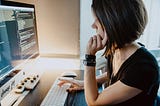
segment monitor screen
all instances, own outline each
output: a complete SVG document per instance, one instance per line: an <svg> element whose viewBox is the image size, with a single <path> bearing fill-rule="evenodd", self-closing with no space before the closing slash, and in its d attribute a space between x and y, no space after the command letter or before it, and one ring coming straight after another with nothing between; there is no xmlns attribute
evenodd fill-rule
<svg viewBox="0 0 160 106"><path fill-rule="evenodd" d="M36 26L36 23L35 10L33 5L26 5L28 4L22 5L16 5L16 3L12 3L14 4L13 6L9 5L8 6L0 5L0 80L2 79L8 74L14 70L26 61L30 59L32 59L38 56L39 55L38 42Z"/></svg>

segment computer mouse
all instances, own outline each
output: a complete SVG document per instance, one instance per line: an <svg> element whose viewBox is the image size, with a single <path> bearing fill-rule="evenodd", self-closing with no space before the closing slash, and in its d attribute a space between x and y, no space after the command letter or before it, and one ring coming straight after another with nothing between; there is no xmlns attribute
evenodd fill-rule
<svg viewBox="0 0 160 106"><path fill-rule="evenodd" d="M77 74L75 72L71 71L66 71L68 72L63 72L61 75L61 77L73 77L71 78L77 77Z"/></svg>

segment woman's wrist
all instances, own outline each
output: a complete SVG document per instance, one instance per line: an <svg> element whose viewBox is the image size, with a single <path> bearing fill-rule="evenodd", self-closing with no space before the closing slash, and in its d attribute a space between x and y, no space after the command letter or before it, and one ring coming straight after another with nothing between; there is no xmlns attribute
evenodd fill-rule
<svg viewBox="0 0 160 106"><path fill-rule="evenodd" d="M85 59L83 60L83 64L86 66L94 66L95 68L96 64L96 56L94 55L85 54Z"/></svg>

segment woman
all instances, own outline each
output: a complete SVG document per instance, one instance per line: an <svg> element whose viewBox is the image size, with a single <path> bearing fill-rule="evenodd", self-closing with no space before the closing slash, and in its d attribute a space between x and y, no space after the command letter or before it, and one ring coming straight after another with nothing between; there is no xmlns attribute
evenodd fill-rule
<svg viewBox="0 0 160 106"><path fill-rule="evenodd" d="M87 45L86 49L86 53L84 63L85 67L84 72L84 82L76 80L68 81L63 81L58 85L61 85L66 82L69 82L73 84L73 88L68 89L73 90L85 89L85 97L88 105L94 105L99 106L103 105L126 106L153 106L159 85L159 76L158 72L159 68L156 60L143 46L135 41L141 36L144 30L147 23L147 15L145 7L142 0L93 0L92 5L92 9L94 20L95 20L92 26L96 31L97 34L90 38ZM101 76L96 77L95 72L96 58L95 54L100 50L105 49L104 55L108 60L106 72ZM97 83L101 83L107 81L107 87L100 93L98 92Z"/></svg>

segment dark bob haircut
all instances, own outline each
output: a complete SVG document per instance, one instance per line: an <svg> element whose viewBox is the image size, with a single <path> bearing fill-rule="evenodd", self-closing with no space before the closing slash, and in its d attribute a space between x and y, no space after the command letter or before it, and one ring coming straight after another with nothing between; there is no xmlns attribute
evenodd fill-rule
<svg viewBox="0 0 160 106"><path fill-rule="evenodd" d="M116 49L119 49L123 47L127 44L132 42L138 39L142 34L144 30L147 23L147 13L144 4L142 0L93 0L92 3L92 8L94 13L98 19L101 24L103 28L105 28L108 38L108 40L106 44L106 49L104 53L105 57L106 56L113 53Z"/></svg>

